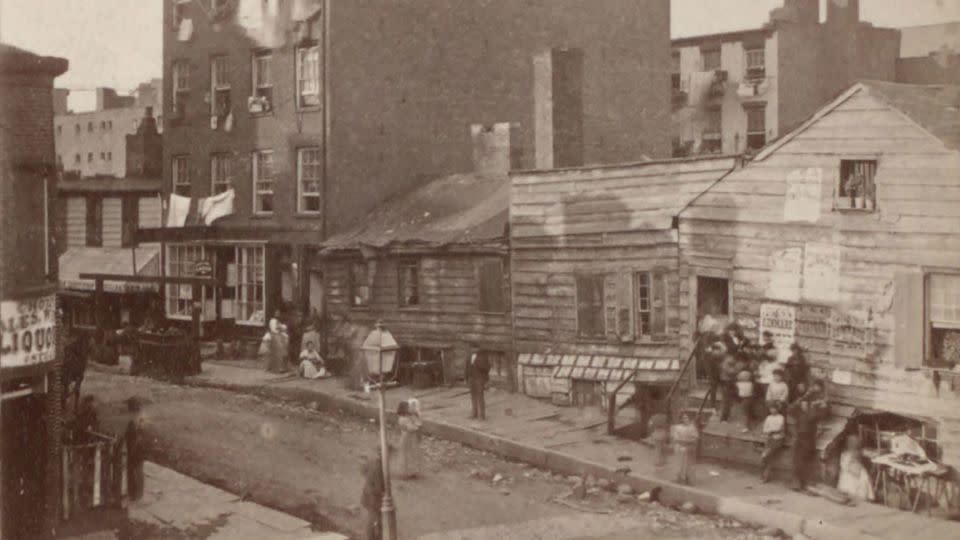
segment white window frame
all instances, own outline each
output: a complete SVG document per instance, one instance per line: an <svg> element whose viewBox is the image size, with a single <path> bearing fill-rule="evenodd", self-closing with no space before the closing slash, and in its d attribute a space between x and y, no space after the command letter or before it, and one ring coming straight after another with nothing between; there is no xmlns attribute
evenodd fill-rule
<svg viewBox="0 0 960 540"><path fill-rule="evenodd" d="M215 195L222 193L230 189L233 185L233 165L230 153L212 153L210 157L210 194Z"/></svg>
<svg viewBox="0 0 960 540"><path fill-rule="evenodd" d="M274 87L272 70L273 58L272 50L257 50L252 53L251 63L252 83L252 98L266 103L262 110L254 114L263 114L268 113L272 110L274 100L273 91Z"/></svg>
<svg viewBox="0 0 960 540"><path fill-rule="evenodd" d="M318 145L313 147L305 147L297 149L297 199L298 213L318 215L322 210L322 160L321 149ZM308 210L304 200L308 197L316 197L318 201L316 210ZM305 178L305 171L308 167L315 168L317 172L316 177L312 179ZM316 187L315 191L307 191L304 187L304 183L311 180L316 183ZM316 161L305 162L305 156L316 153Z"/></svg>
<svg viewBox="0 0 960 540"><path fill-rule="evenodd" d="M186 154L181 155L174 155L171 159L172 183L172 192L178 195L190 197L192 190L192 184L190 176L190 156ZM181 188L185 188L185 192L181 191Z"/></svg>
<svg viewBox="0 0 960 540"><path fill-rule="evenodd" d="M205 246L196 244L168 244L166 258L166 274L170 277L193 276L193 264L200 259L207 259L207 251ZM167 318L177 320L192 320L192 285L176 284L167 284L165 310ZM202 287L201 294L201 320L205 320L203 314L206 295L206 287Z"/></svg>
<svg viewBox="0 0 960 540"><path fill-rule="evenodd" d="M218 111L217 106L218 101L217 96L222 93L226 93L229 96L231 92L230 69L229 56L225 55L216 55L210 57L210 112L211 116L224 117L228 115L232 107L232 100L228 100L228 104L226 110L222 111Z"/></svg>
<svg viewBox="0 0 960 540"><path fill-rule="evenodd" d="M172 100L173 105L172 116L176 118L185 116L185 108L187 96L190 90L190 64L185 60L175 60L172 64L171 70L172 88L173 97Z"/></svg>
<svg viewBox="0 0 960 540"><path fill-rule="evenodd" d="M274 213L274 191L276 174L274 166L274 154L273 150L259 150L253 152L252 158L252 177L253 207L254 213L260 215L268 215ZM270 210L264 210L262 204L264 196L269 196L271 201ZM265 163L269 163L268 175L261 169L265 167ZM267 183L269 187L263 187Z"/></svg>
<svg viewBox="0 0 960 540"><path fill-rule="evenodd" d="M766 105L762 106L752 106L744 107L745 109L747 124L746 138L745 143L749 149L749 140L751 136L763 136L764 142L756 150L766 145ZM763 122L762 130L751 129L750 122L751 114L759 114L759 115Z"/></svg>
<svg viewBox="0 0 960 540"><path fill-rule="evenodd" d="M720 47L715 49L701 49L701 65L703 71L713 71L722 69L722 55ZM713 67L707 67L707 59L708 55L712 55L716 53L717 61L717 65Z"/></svg>
<svg viewBox="0 0 960 540"><path fill-rule="evenodd" d="M265 300L266 290L266 266L265 247L261 245L244 246L236 246L236 257L237 277L234 313L235 317L235 324L245 326L262 326L266 320ZM259 311L260 317L256 317Z"/></svg>
<svg viewBox="0 0 960 540"><path fill-rule="evenodd" d="M318 108L322 105L321 70L321 58L319 45L315 44L296 48L296 100L298 109L309 109ZM314 103L305 103L305 96L313 96ZM315 57L310 60L310 56Z"/></svg>

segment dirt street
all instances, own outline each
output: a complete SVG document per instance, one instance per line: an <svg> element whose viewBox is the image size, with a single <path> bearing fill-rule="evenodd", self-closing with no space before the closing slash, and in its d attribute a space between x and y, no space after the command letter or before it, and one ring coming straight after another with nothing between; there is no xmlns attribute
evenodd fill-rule
<svg viewBox="0 0 960 540"><path fill-rule="evenodd" d="M363 526L363 512L359 505L362 482L360 471L362 457L371 455L377 444L376 424L343 414L315 411L307 404L267 402L257 397L224 391L176 386L141 378L88 372L83 391L97 396L103 423L111 429L123 429L125 400L134 395L145 400L144 425L151 460L254 501L313 522L319 530L335 530L356 536ZM425 473L421 479L394 482L400 534L402 539L429 538L619 538L621 534L647 538L759 538L759 532L734 521L717 517L685 514L656 504L638 502L636 496L620 497L591 484L585 497L571 496L571 479L521 464L508 462L486 453L443 440L424 438Z"/></svg>

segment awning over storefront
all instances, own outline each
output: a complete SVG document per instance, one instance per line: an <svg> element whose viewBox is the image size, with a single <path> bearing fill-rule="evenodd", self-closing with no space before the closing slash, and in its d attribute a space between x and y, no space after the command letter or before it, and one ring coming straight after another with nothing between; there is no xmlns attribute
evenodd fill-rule
<svg viewBox="0 0 960 540"><path fill-rule="evenodd" d="M83 273L119 274L149 276L159 276L159 246L142 246L137 248L135 258L130 248L113 248L79 247L70 248L59 258L59 278L61 288L75 290L94 290L95 285L93 281L80 279L79 275ZM158 285L154 283L108 282L104 283L104 291L116 293L151 292L158 292ZM134 272L134 258L136 262L136 269Z"/></svg>
<svg viewBox="0 0 960 540"><path fill-rule="evenodd" d="M637 381L651 380L668 380L675 377L680 368L678 359L647 359L601 355L592 355L521 353L518 358L518 362L521 366L552 367L554 378L568 378L599 381L622 381L634 372L638 372Z"/></svg>

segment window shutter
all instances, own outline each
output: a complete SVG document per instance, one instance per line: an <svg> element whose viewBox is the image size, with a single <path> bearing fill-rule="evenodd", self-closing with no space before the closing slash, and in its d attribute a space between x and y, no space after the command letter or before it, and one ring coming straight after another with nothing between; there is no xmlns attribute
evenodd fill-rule
<svg viewBox="0 0 960 540"><path fill-rule="evenodd" d="M479 266L480 310L484 312L505 312L505 292L503 284L503 269L501 259L487 259L480 262Z"/></svg>
<svg viewBox="0 0 960 540"><path fill-rule="evenodd" d="M605 281L604 276L596 275L583 275L575 278L576 288L578 335L585 337L603 337L605 333L605 318L604 303Z"/></svg>
<svg viewBox="0 0 960 540"><path fill-rule="evenodd" d="M651 280L651 335L666 334L666 275L661 272L652 273Z"/></svg>
<svg viewBox="0 0 960 540"><path fill-rule="evenodd" d="M924 347L924 278L922 273L916 272L909 273L905 272L896 274L894 282L895 287L893 304L895 321L894 350L895 357L894 362L897 367L910 368L918 368L923 365Z"/></svg>
<svg viewBox="0 0 960 540"><path fill-rule="evenodd" d="M632 276L629 272L617 275L617 332L620 341L632 341L634 338L633 297Z"/></svg>
<svg viewBox="0 0 960 540"><path fill-rule="evenodd" d="M605 328L605 335L608 340L615 341L619 341L618 314L619 309L618 288L618 275L614 274L609 274L604 276L603 283L603 288Z"/></svg>

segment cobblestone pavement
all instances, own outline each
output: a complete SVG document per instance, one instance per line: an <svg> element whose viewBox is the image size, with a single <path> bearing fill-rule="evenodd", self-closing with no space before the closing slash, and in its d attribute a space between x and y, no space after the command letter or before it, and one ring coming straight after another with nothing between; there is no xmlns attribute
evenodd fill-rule
<svg viewBox="0 0 960 540"><path fill-rule="evenodd" d="M308 405L269 402L253 396L208 389L175 386L135 377L89 372L83 391L96 395L103 422L109 429L121 430L127 420L122 412L126 398L137 395L145 401L144 422L151 460L241 497L312 522L317 530L335 530L354 535L362 529L363 513L358 504L362 487L360 461L377 448L376 424L344 414L319 413ZM650 502L641 502L637 494L616 494L616 486L585 480L565 477L453 443L428 437L423 439L425 470L422 478L394 483L401 539L549 539L688 538L721 539L760 538L762 531L726 518L687 513Z"/></svg>

